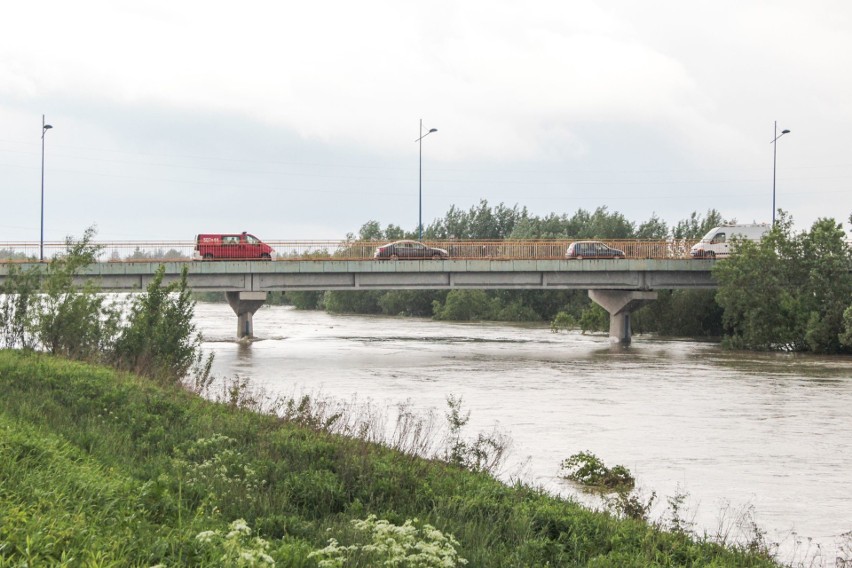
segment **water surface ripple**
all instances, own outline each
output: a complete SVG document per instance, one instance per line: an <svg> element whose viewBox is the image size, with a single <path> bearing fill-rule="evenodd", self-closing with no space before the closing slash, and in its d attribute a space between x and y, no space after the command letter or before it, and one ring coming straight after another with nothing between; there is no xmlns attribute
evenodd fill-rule
<svg viewBox="0 0 852 568"><path fill-rule="evenodd" d="M340 316L276 306L263 307L255 316L255 332L261 340L246 346L233 341L237 321L227 304L197 304L196 321L205 338L204 349L215 354L214 374L221 377L246 376L270 393L316 392L342 400L357 399L391 407L409 399L418 410L433 408L443 415L448 394L460 396L471 413L470 432L489 430L496 424L513 439L512 468L526 462L527 480L589 502L557 477L561 461L576 452L590 450L610 465L622 464L630 468L644 492L657 491L660 506L679 491L688 493L687 507L699 530L713 533L731 512L753 505L756 520L771 540L784 540L789 549L792 531L821 545L829 561L841 534L852 530L852 358L726 352L711 344L687 341L667 341L639 336L628 350L611 349L605 335L553 334L546 327L437 322L423 319Z"/></svg>

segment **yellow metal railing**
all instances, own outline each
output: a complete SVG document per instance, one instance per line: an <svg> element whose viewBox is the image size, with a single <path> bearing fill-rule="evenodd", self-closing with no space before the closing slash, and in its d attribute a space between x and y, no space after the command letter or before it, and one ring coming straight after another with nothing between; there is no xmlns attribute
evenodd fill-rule
<svg viewBox="0 0 852 568"><path fill-rule="evenodd" d="M446 250L450 259L515 260L547 260L564 259L569 245L574 240L566 239L544 240L423 241L425 245ZM265 241L274 251L271 261L352 260L373 260L376 248L387 243L383 241L272 241ZM116 241L92 243L98 247L97 260L101 262L187 262L198 259L194 241ZM676 259L689 258L689 250L696 241L683 239L661 240L619 240L599 239L610 247L623 251L627 259ZM20 242L0 242L0 263L35 262L40 260L41 247L45 262L65 253L65 242L43 242Z"/></svg>

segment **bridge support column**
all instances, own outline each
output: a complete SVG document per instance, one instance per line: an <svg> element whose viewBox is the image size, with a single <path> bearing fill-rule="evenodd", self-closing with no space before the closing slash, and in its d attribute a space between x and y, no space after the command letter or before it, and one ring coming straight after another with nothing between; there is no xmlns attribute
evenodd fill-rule
<svg viewBox="0 0 852 568"><path fill-rule="evenodd" d="M267 292L253 292L227 291L226 296L228 301L238 318L237 338L253 338L253 314L265 303L267 296Z"/></svg>
<svg viewBox="0 0 852 568"><path fill-rule="evenodd" d="M610 323L609 336L610 342L625 345L631 344L631 334L630 313L646 304L657 299L657 291L598 290L589 290L589 297L607 311L610 315Z"/></svg>

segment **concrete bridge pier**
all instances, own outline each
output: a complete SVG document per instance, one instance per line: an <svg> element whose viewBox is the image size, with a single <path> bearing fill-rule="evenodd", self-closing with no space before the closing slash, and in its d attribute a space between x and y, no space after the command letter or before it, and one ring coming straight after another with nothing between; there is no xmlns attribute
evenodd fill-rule
<svg viewBox="0 0 852 568"><path fill-rule="evenodd" d="M253 315L265 302L267 298L267 292L255 292L227 291L226 296L228 301L238 318L237 338L253 338Z"/></svg>
<svg viewBox="0 0 852 568"><path fill-rule="evenodd" d="M629 345L631 341L631 334L630 313L648 303L657 299L657 291L593 290L588 292L591 299L605 309L610 315L610 323L609 336L610 342L614 344Z"/></svg>

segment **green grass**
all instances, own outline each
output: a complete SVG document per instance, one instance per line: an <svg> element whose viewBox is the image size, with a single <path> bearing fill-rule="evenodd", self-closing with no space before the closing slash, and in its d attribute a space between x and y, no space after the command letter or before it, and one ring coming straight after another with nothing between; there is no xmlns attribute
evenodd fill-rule
<svg viewBox="0 0 852 568"><path fill-rule="evenodd" d="M521 485L509 487L484 474L476 474L441 462L415 458L363 441L310 430L277 418L205 400L188 392L108 369L36 354L0 350L0 566L239 566L274 558L277 566L319 566L311 552L324 548L332 537L345 546L361 538L351 522L372 515L398 526L416 518L418 527L428 524L457 540L457 554L471 566L714 566L776 566L765 554L726 548L636 521L619 519ZM372 566L376 558L361 553L344 566ZM237 519L244 519L252 534L232 530Z"/></svg>

